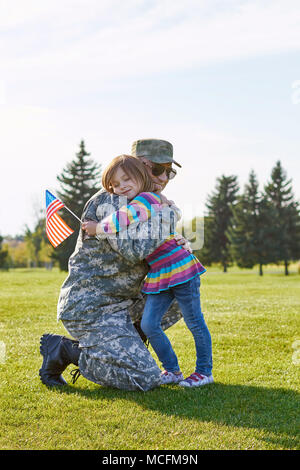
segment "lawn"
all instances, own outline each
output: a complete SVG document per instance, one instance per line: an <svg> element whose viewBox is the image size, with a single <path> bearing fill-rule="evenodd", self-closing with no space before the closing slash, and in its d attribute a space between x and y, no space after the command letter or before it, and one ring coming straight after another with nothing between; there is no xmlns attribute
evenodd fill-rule
<svg viewBox="0 0 300 470"><path fill-rule="evenodd" d="M98 386L80 377L75 385L69 385L60 390L46 388L39 380L38 371L41 365L39 350L39 338L45 332L65 334L64 326L56 321L56 305L60 287L67 274L54 270L15 270L0 273L0 397L1 403L0 428L0 449L36 449L153 450L178 450L299 449L299 381L300 347L299 317L300 307L300 277L295 268L288 277L283 275L282 269L267 269L261 278L256 271L232 269L226 274L211 268L202 278L201 290L202 306L212 336L215 384L203 388L188 390L174 385L164 386L146 393L121 391ZM180 361L181 368L186 376L193 371L195 354L192 338L184 323L180 322L168 331ZM69 382L70 365L64 375Z"/></svg>

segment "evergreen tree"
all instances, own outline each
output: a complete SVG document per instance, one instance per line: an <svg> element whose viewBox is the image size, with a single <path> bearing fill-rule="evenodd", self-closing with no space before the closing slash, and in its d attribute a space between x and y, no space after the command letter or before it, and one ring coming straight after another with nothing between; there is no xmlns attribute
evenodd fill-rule
<svg viewBox="0 0 300 470"><path fill-rule="evenodd" d="M85 204L101 187L100 179L101 173L101 165L97 164L89 157L90 153L86 153L84 141L81 141L79 151L76 155L75 159L68 163L61 173L57 178L61 185L61 190L56 192L65 205L80 218ZM59 261L60 270L68 271L68 261L75 248L76 243L80 228L79 223L67 210L62 209L60 213L64 221L74 230L73 234L54 250L53 258Z"/></svg>
<svg viewBox="0 0 300 470"><path fill-rule="evenodd" d="M272 204L275 214L273 223L274 233L274 262L283 262L285 266L285 274L288 275L288 266L290 261L299 259L300 255L300 224L299 203L294 200L294 196L292 191L291 180L287 180L287 175L285 171L282 167L281 162L278 160L271 173L271 181L265 187L265 193L268 201Z"/></svg>
<svg viewBox="0 0 300 470"><path fill-rule="evenodd" d="M216 189L208 199L206 205L208 213L205 219L204 247L201 251L201 261L207 264L216 263L221 263L225 273L228 267L231 263L232 259L230 251L230 245L227 234L228 228L230 227L233 208L237 200L237 193L239 189L237 177L232 175L227 177L223 176L217 179Z"/></svg>
<svg viewBox="0 0 300 470"><path fill-rule="evenodd" d="M238 198L238 202L233 209L232 225L228 229L227 233L230 243L231 254L239 267L246 268L252 268L255 264L259 264L259 275L263 274L262 266L270 262L273 257L273 226L274 212L272 206L267 200L265 196L259 192L257 179L254 171L251 171L248 184L245 185L244 193Z"/></svg>

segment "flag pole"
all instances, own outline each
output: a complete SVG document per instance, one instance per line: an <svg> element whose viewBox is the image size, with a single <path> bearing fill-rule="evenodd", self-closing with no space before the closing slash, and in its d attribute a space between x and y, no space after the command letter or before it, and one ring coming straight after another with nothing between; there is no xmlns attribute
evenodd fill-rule
<svg viewBox="0 0 300 470"><path fill-rule="evenodd" d="M51 197L58 200L62 203L64 208L68 210L80 223L82 223L81 219L68 208L60 199L56 198L56 196L55 196L48 190L46 190L46 200L47 198L47 191L51 196Z"/></svg>
<svg viewBox="0 0 300 470"><path fill-rule="evenodd" d="M82 223L81 219L77 218L79 217L75 215L68 207L64 205L64 208L68 210L80 223L81 224Z"/></svg>

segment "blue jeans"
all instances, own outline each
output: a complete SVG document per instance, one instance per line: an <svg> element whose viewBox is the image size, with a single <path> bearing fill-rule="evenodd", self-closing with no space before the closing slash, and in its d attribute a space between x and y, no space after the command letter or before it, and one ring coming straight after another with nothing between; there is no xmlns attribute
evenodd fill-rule
<svg viewBox="0 0 300 470"><path fill-rule="evenodd" d="M167 311L174 299L176 299L180 308L185 322L192 334L195 342L196 352L196 372L207 376L211 375L212 369L212 347L211 336L206 324L201 310L200 297L200 277L197 276L186 282L170 288L157 294L147 294L146 302L141 323L141 327L162 364L165 369L170 372L176 372L180 370L177 357L168 338L161 327L161 320L163 316Z"/></svg>

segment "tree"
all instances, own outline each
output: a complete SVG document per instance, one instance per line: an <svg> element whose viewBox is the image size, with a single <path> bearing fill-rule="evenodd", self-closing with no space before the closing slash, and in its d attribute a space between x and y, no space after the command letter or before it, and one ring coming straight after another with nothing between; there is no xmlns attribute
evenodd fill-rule
<svg viewBox="0 0 300 470"><path fill-rule="evenodd" d="M28 263L27 256L27 249L26 244L24 240L24 235L17 235L13 237L9 235L5 237L5 243L3 243L3 248L6 248L8 252L8 262L9 268L22 267L27 267Z"/></svg>
<svg viewBox="0 0 300 470"><path fill-rule="evenodd" d="M41 261L47 269L52 269L53 265L53 257L54 249L52 245L51 245L43 239L41 243L39 254L40 263Z"/></svg>
<svg viewBox="0 0 300 470"><path fill-rule="evenodd" d="M76 155L75 159L68 163L61 173L57 178L61 185L61 190L56 192L65 205L80 218L84 205L101 187L100 179L101 173L101 165L97 164L91 159L89 159L90 153L86 152L83 139L80 143L80 150ZM54 250L53 258L58 260L60 269L68 271L68 261L75 248L76 242L80 228L79 222L66 210L62 209L60 213L64 221L74 230L73 234Z"/></svg>
<svg viewBox="0 0 300 470"><path fill-rule="evenodd" d="M216 189L208 199L206 206L209 212L205 218L205 225L204 246L201 252L201 260L208 265L212 263L220 263L223 267L224 272L227 272L227 267L231 264L232 260L227 232L230 226L233 212L233 208L237 200L237 193L239 188L236 176L223 176L217 179Z"/></svg>
<svg viewBox="0 0 300 470"><path fill-rule="evenodd" d="M294 196L292 191L291 180L288 180L286 172L283 168L280 161L277 161L271 173L271 181L265 187L265 192L267 200L272 204L275 216L273 221L274 235L274 262L283 262L285 266L285 274L288 275L288 266L290 261L299 259L300 255L300 224L299 203L294 200Z"/></svg>
<svg viewBox="0 0 300 470"><path fill-rule="evenodd" d="M45 223L45 219L46 218L42 217L37 220L35 227L33 231L27 226L26 227L24 238L25 239L28 259L28 266L32 266L37 267L41 266L40 252L42 244L46 240Z"/></svg>
<svg viewBox="0 0 300 470"><path fill-rule="evenodd" d="M238 266L244 268L252 268L254 265L259 264L259 275L263 274L262 266L269 263L274 258L273 249L273 240L274 232L273 225L274 211L272 206L264 195L259 192L257 179L253 169L249 176L249 182L245 186L243 195L238 197L238 201L233 210L232 224L227 231L227 235L230 242L230 247L231 253Z"/></svg>
<svg viewBox="0 0 300 470"><path fill-rule="evenodd" d="M7 248L2 247L3 238L4 237L0 236L0 269L5 269L5 270L9 269L9 254Z"/></svg>
<svg viewBox="0 0 300 470"><path fill-rule="evenodd" d="M27 248L26 243L25 241L20 241L14 244L10 243L8 246L8 249L10 257L11 266L15 268L22 267L28 267L28 252Z"/></svg>

